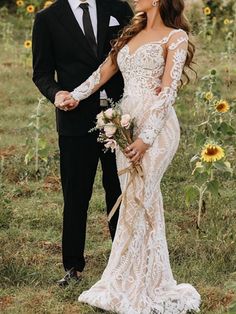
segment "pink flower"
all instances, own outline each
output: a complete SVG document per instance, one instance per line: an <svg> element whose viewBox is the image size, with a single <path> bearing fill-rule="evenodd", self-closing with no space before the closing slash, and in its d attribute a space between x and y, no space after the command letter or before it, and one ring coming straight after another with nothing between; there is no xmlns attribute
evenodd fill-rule
<svg viewBox="0 0 236 314"><path fill-rule="evenodd" d="M100 112L96 117L97 121L96 126L97 128L101 128L105 125L104 121L104 117L103 112Z"/></svg>
<svg viewBox="0 0 236 314"><path fill-rule="evenodd" d="M113 115L114 112L112 108L108 108L110 109L107 109L104 113L106 117L106 118L111 119L112 119Z"/></svg>
<svg viewBox="0 0 236 314"><path fill-rule="evenodd" d="M128 114L124 114L123 116L122 114L121 121L121 126L127 129L130 127L131 119L130 115Z"/></svg>
<svg viewBox="0 0 236 314"><path fill-rule="evenodd" d="M113 136L115 133L117 129L115 125L113 123L109 123L105 125L104 128L105 135L109 138Z"/></svg>
<svg viewBox="0 0 236 314"><path fill-rule="evenodd" d="M111 139L107 139L105 142L107 143L103 145L106 147L104 148L111 149L112 152L114 152L114 151L117 147L117 142L115 140Z"/></svg>

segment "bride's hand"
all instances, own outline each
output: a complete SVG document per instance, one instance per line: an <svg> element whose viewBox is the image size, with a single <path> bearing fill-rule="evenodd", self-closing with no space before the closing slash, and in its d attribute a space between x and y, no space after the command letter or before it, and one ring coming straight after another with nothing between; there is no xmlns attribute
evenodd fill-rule
<svg viewBox="0 0 236 314"><path fill-rule="evenodd" d="M131 162L135 163L140 162L147 149L149 148L149 145L145 144L142 140L143 139L137 138L136 140L125 149L125 156L129 158Z"/></svg>

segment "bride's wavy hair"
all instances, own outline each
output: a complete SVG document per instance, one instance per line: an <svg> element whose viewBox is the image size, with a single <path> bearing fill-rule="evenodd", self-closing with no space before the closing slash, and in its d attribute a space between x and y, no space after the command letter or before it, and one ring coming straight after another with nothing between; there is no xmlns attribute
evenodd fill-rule
<svg viewBox="0 0 236 314"><path fill-rule="evenodd" d="M176 29L183 29L189 36L190 32L190 26L188 21L184 14L184 0L159 0L159 8L161 17L165 25L168 27ZM122 32L118 39L112 41L112 49L110 55L113 63L117 65L117 56L119 51L135 36L142 30L146 27L147 23L147 18L146 13L140 12L135 15L128 26L125 27ZM195 46L190 40L188 43L188 51L183 73L186 79L186 85L190 81L189 77L185 70L186 67L190 69L195 72L191 65L195 51Z"/></svg>

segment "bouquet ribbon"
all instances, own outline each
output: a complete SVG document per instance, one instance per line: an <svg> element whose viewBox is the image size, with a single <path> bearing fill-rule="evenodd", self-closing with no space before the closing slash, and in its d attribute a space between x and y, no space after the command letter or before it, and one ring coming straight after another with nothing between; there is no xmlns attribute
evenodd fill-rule
<svg viewBox="0 0 236 314"><path fill-rule="evenodd" d="M119 197L116 202L108 216L108 221L110 221L120 205L122 201L124 202L124 206L127 207L127 193L128 189L131 184L134 184L134 190L135 188L135 179L137 175L143 180L143 171L141 165L133 165L133 164L128 167L119 171L118 174L119 176L125 174L130 174L130 177L128 182L124 191ZM152 220L148 213L149 212L145 209L144 202L144 196L142 195L141 199L135 195L134 199L138 207L143 208L145 211L145 215L148 223L151 229L153 229ZM122 255L125 253L129 246L131 240L130 236L127 241L122 250ZM132 225L131 227L130 224L127 224L128 231L131 236L133 231ZM144 195L144 184L143 186L143 193Z"/></svg>
<svg viewBox="0 0 236 314"><path fill-rule="evenodd" d="M119 207L122 201L124 201L126 207L127 199L126 201L127 195L127 191L129 187L133 182L135 178L136 175L139 175L142 179L143 177L143 171L141 165L135 165L131 164L130 166L126 168L119 171L118 172L118 176L128 173L130 174L130 177L128 182L124 191L118 198L116 202L113 207L108 216L108 220L110 223L110 221ZM139 206L143 206L143 200L141 200L135 196L135 200L136 202Z"/></svg>

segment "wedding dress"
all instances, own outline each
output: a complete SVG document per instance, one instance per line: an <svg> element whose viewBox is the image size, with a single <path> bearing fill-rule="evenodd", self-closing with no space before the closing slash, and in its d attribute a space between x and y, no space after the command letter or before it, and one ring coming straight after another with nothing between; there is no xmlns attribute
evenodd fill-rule
<svg viewBox="0 0 236 314"><path fill-rule="evenodd" d="M182 314L192 310L199 312L200 294L189 284L177 284L173 277L170 264L165 232L165 225L160 182L178 147L180 133L179 124L173 106L177 94L177 90L186 58L188 37L184 30L172 30L168 36L159 41L155 41L144 44L132 53L127 44L119 51L117 61L125 83L123 98L121 104L122 112L130 114L135 120L134 138L140 137L145 143L150 145L143 158L142 163L144 178L136 177L134 182L126 190L126 201L121 203L119 219L116 234L107 266L100 280L87 291L83 292L79 297L79 302L84 302L111 312L126 314ZM80 100L87 97L98 88L102 77L103 64L88 80L73 91L71 96ZM118 171L131 165L121 151L117 150L116 152ZM120 178L122 192L126 189L130 174L122 174ZM156 90L157 86L162 86L162 92L157 96ZM136 198L142 199L142 206L138 206ZM164 55L165 47L168 51L166 59Z"/></svg>

